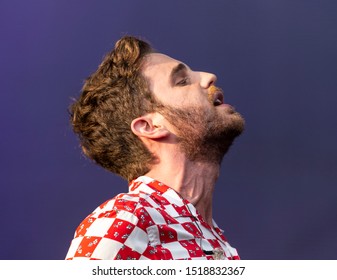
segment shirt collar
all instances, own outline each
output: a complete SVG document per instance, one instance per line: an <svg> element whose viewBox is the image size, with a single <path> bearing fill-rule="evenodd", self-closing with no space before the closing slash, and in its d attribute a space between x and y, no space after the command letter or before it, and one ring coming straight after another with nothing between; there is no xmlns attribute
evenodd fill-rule
<svg viewBox="0 0 337 280"><path fill-rule="evenodd" d="M178 194L175 190L161 182L147 176L141 176L136 179L132 181L129 187L130 191L135 191L137 188L137 191L141 191L147 193L157 192L158 193L165 198L172 204L179 206L182 206L187 204L190 205L194 206L185 199L182 198L179 193Z"/></svg>
<svg viewBox="0 0 337 280"><path fill-rule="evenodd" d="M159 192L161 196L167 199L170 203L172 205L180 212L177 208L181 208L185 215L179 215L185 217L189 216L190 217L195 217L198 219L203 221L203 219L196 209L194 205L184 198L178 193L173 189L163 183L156 180L150 177L146 176L141 176L131 182L129 187L130 191L141 191L146 193ZM213 219L212 220L214 228L219 228ZM187 211L183 211L185 207ZM205 221L204 222L206 225Z"/></svg>

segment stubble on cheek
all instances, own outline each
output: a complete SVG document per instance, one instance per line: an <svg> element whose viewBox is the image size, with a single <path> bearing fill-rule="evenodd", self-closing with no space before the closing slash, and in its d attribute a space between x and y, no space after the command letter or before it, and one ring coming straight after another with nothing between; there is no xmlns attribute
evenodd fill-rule
<svg viewBox="0 0 337 280"><path fill-rule="evenodd" d="M232 144L234 139L242 133L244 125L244 121L240 114L236 112L232 113L222 113L215 109L217 108L212 106L202 108L190 107L183 109L165 107L161 112L174 128L177 138L178 144L184 154L192 161L203 161L221 163L222 159L224 155Z"/></svg>

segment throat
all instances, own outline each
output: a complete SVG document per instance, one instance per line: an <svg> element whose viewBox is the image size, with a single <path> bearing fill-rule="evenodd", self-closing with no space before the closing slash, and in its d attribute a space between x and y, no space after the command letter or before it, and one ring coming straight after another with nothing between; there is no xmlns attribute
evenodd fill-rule
<svg viewBox="0 0 337 280"><path fill-rule="evenodd" d="M203 200L196 204L195 205L192 201L191 203L194 205L198 212L210 227L214 226L213 225L212 207L212 205L211 200L207 201Z"/></svg>
<svg viewBox="0 0 337 280"><path fill-rule="evenodd" d="M218 177L218 170L213 170L213 172L206 172L204 169L203 171L193 168L194 172L188 176L185 177L184 184L182 184L178 191L181 195L184 198L190 202L196 208L198 212L209 225L212 226L212 205L213 195L215 183Z"/></svg>

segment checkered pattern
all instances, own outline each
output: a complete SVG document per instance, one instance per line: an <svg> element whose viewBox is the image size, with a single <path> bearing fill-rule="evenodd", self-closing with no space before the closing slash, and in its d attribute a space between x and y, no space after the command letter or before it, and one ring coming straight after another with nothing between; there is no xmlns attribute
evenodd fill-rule
<svg viewBox="0 0 337 280"><path fill-rule="evenodd" d="M193 205L184 199L174 190L163 184L146 176L142 176L131 182L128 194L120 194L100 206L81 223L77 229L66 257L67 260L78 259L98 259L102 260L129 259L149 259L153 260L186 259L190 260L201 259L213 259L213 255L205 254L205 251L212 251L216 248L222 248L225 259L239 259L236 249L231 247L213 220L213 228L206 223Z"/></svg>

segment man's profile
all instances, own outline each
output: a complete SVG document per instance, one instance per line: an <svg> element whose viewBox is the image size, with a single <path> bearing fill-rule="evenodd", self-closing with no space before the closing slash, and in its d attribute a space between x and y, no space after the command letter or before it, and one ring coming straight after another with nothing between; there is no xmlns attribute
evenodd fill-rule
<svg viewBox="0 0 337 280"><path fill-rule="evenodd" d="M154 51L148 43L134 37L126 36L119 40L112 51L108 53L99 67L85 82L80 97L71 106L71 120L74 131L79 137L83 152L96 163L106 169L126 179L129 183L129 192L120 194L102 204L78 226L65 259L87 258L92 259L226 259L240 259L237 251L228 243L221 230L212 219L212 198L222 159L236 137L240 135L244 128L244 121L240 114L231 106L225 103L222 90L215 86L216 76L209 73L193 71L185 64L168 56Z"/></svg>

